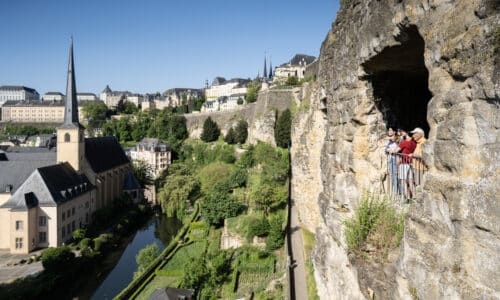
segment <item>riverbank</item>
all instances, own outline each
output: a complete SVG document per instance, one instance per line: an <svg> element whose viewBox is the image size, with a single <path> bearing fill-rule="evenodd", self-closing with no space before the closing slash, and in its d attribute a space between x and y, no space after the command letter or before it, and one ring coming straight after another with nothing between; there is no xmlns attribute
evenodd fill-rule
<svg viewBox="0 0 500 300"><path fill-rule="evenodd" d="M105 274L102 271L104 265L115 260L114 255L119 258L124 248L133 238L137 230L143 226L151 218L151 210L138 207L128 207L121 210L116 210L114 219L120 218L120 222L124 220L128 220L133 209L135 218L126 230L116 234L108 233L104 235L99 235L93 239L87 238L87 240L94 242L83 248L81 243L74 243L70 247L73 251L82 253L80 256L73 258L62 266L57 270L45 270L37 276L16 280L12 283L0 285L0 299L70 299L77 295L87 283L95 278L103 278L99 274Z"/></svg>

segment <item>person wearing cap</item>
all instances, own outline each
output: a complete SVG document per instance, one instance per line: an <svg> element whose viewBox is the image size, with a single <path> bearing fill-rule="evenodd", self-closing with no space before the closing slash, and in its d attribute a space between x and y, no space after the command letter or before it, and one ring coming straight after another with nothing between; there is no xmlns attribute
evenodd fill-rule
<svg viewBox="0 0 500 300"><path fill-rule="evenodd" d="M415 172L415 184L420 185L423 174L427 169L427 168L423 162L422 157L422 145L426 142L425 133L422 128L417 127L411 132L413 140L416 142L416 146L415 150L412 155L414 159L413 161L413 165Z"/></svg>

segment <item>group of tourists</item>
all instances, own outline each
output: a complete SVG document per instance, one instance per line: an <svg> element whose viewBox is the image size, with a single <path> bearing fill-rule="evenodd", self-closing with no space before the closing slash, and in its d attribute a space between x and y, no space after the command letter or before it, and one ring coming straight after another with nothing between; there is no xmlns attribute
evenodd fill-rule
<svg viewBox="0 0 500 300"><path fill-rule="evenodd" d="M390 175L390 179L393 191L397 195L402 195L407 199L411 199L415 197L415 187L421 184L422 176L426 168L422 160L422 146L426 141L424 129L418 127L409 133L405 130L401 128L397 129L390 127L387 133L387 141L385 147L385 151L388 157L388 170Z"/></svg>

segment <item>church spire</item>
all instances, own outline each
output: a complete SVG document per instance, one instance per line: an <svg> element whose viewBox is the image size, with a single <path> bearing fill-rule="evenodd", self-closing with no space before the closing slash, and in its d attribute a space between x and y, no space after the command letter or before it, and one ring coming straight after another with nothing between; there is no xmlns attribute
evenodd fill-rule
<svg viewBox="0 0 500 300"><path fill-rule="evenodd" d="M64 125L74 125L79 126L78 114L77 97L74 69L73 52L73 39L71 36L70 44L67 77L66 97L65 106L64 121Z"/></svg>
<svg viewBox="0 0 500 300"><path fill-rule="evenodd" d="M269 79L272 79L273 75L272 62L270 58L269 74L268 77L269 75Z"/></svg>
<svg viewBox="0 0 500 300"><path fill-rule="evenodd" d="M264 63L263 76L263 80L266 81L267 79L267 69L266 58L266 54L264 58Z"/></svg>

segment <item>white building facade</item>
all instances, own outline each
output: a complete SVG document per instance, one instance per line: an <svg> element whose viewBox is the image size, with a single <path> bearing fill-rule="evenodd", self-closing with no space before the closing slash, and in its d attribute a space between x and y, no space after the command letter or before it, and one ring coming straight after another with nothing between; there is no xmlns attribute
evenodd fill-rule
<svg viewBox="0 0 500 300"><path fill-rule="evenodd" d="M22 101L39 100L40 96L38 92L34 89L28 87L22 86L0 86L0 106L7 101Z"/></svg>
<svg viewBox="0 0 500 300"><path fill-rule="evenodd" d="M147 163L151 170L151 175L156 177L171 164L171 148L167 145L163 143L157 138L143 138L136 146L130 150L129 155L132 161L143 161Z"/></svg>

